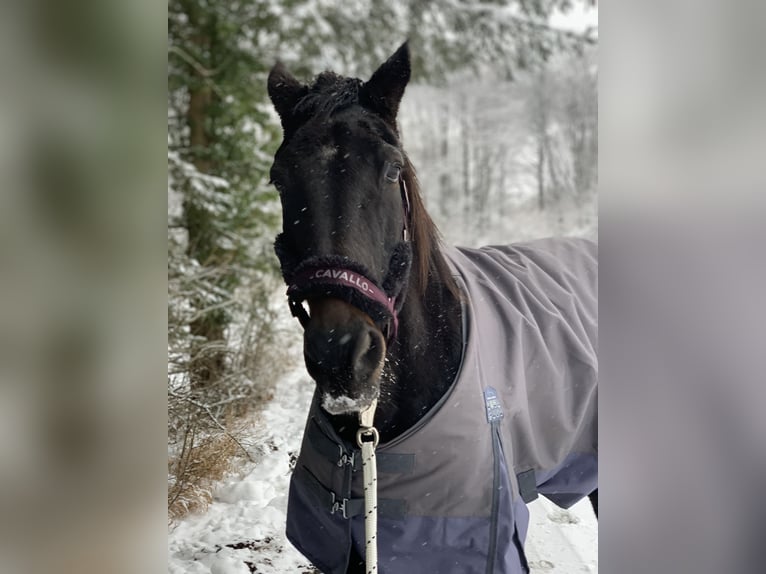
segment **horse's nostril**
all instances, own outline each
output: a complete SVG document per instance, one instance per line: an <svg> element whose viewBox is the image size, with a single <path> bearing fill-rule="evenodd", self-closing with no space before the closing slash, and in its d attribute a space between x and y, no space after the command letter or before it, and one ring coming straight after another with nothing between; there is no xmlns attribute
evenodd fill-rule
<svg viewBox="0 0 766 574"><path fill-rule="evenodd" d="M368 351L372 341L368 330L366 328L358 335L352 358L352 362L355 366L363 358Z"/></svg>
<svg viewBox="0 0 766 574"><path fill-rule="evenodd" d="M366 326L365 336L360 338L354 362L354 371L358 378L366 379L371 378L376 378L382 365L385 349L385 343L381 333L376 329L370 326Z"/></svg>
<svg viewBox="0 0 766 574"><path fill-rule="evenodd" d="M369 344L365 356L366 359L374 360L376 362L380 360L381 350L381 345L377 338L373 336L369 336Z"/></svg>
<svg viewBox="0 0 766 574"><path fill-rule="evenodd" d="M343 329L337 327L332 329L309 329L305 332L304 341L304 354L310 374L315 375L331 371L335 374L341 375L346 372L351 372L356 359L358 343L361 333L359 328Z"/></svg>
<svg viewBox="0 0 766 574"><path fill-rule="evenodd" d="M308 329L305 334L304 347L304 355L309 373L316 378L330 376L343 380L355 381L361 383L375 380L379 374L385 352L385 341L379 330L365 322L357 322L342 329L337 327L331 330L317 329Z"/></svg>

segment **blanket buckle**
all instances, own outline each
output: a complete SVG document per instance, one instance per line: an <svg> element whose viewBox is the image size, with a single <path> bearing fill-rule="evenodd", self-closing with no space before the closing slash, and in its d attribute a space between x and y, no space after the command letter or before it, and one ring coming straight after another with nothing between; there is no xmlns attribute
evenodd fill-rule
<svg viewBox="0 0 766 574"><path fill-rule="evenodd" d="M348 498L336 498L335 492L332 492L332 503L330 511L331 514L334 514L339 511L344 519L348 519L347 512L347 508Z"/></svg>

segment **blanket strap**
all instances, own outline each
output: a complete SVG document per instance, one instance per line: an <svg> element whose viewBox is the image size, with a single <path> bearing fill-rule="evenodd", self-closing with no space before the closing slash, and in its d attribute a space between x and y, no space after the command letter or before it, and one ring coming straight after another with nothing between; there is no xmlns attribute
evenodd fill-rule
<svg viewBox="0 0 766 574"><path fill-rule="evenodd" d="M357 442L362 452L362 461L365 507L365 561L367 574L374 574L378 573L377 562L377 512L378 508L377 493L377 469L375 457L375 450L379 441L379 435L377 429L372 425L377 404L376 398L367 409L359 412L359 421L360 427L357 433Z"/></svg>

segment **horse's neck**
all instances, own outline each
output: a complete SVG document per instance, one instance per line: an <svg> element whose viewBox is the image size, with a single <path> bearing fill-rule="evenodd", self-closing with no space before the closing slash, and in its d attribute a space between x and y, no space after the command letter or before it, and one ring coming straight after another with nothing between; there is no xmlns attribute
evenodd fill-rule
<svg viewBox="0 0 766 574"><path fill-rule="evenodd" d="M428 283L425 298L411 284L400 318L399 334L396 342L387 355L381 386L381 395L375 420L383 442L390 440L411 427L433 407L450 387L459 368L462 352L462 323L460 302L443 283L433 280Z"/></svg>

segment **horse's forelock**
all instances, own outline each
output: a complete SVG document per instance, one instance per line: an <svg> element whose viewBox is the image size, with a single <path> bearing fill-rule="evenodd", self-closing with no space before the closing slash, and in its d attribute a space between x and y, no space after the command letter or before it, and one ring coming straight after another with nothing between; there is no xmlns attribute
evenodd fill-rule
<svg viewBox="0 0 766 574"><path fill-rule="evenodd" d="M309 92L296 103L293 113L300 116L307 117L319 115L329 115L339 110L359 103L359 90L362 84L361 80L338 75L328 71L320 74L309 88Z"/></svg>

